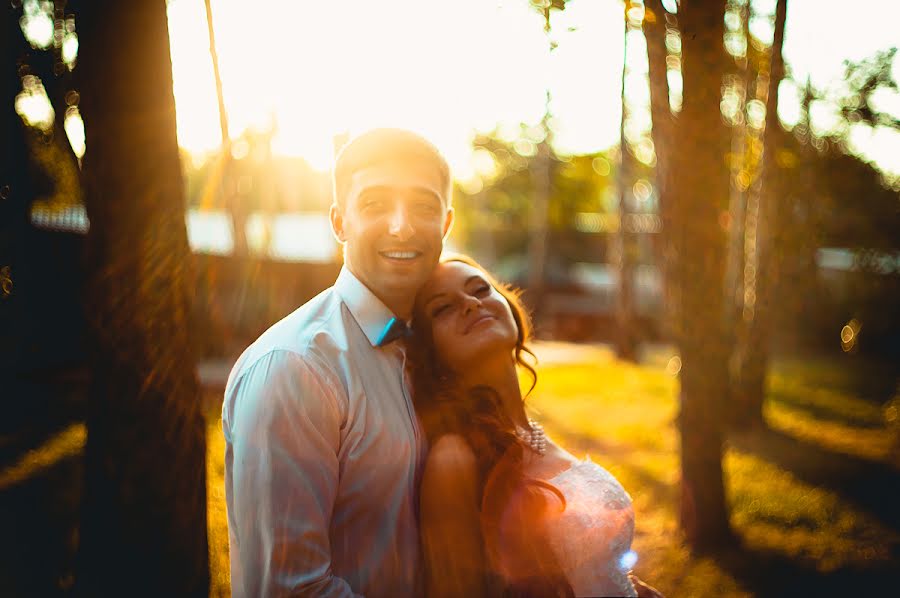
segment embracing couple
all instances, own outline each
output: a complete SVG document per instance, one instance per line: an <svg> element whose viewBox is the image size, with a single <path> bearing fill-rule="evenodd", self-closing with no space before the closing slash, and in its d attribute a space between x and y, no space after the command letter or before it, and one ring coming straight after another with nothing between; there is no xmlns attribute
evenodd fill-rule
<svg viewBox="0 0 900 598"><path fill-rule="evenodd" d="M334 285L270 328L241 355L228 380L222 414L226 445L225 476L233 595L238 596L620 596L657 595L630 574L634 518L629 495L607 471L588 460L580 461L545 436L540 425L527 417L519 378L520 368L536 383L536 375L528 360L529 320L516 294L467 257L441 257L443 240L452 226L451 175L445 159L430 142L406 130L376 129L351 140L340 152L334 170L334 201L330 216L334 233L344 247L344 265Z"/></svg>

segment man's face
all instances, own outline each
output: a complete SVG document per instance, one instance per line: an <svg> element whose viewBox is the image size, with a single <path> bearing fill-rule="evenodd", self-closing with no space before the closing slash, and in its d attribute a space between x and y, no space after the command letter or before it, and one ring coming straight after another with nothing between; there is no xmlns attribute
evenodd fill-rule
<svg viewBox="0 0 900 598"><path fill-rule="evenodd" d="M452 209L448 208L440 173L436 167L427 163L389 161L359 170L352 176L343 207L332 207L331 219L335 234L345 245L345 262L350 271L392 310L400 317L407 318L416 292L426 281L437 263L442 250L442 242L452 223Z"/></svg>

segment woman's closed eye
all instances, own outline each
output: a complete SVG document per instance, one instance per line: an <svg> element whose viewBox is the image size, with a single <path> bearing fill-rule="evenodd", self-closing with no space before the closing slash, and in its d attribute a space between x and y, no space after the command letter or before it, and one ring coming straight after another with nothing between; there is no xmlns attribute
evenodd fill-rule
<svg viewBox="0 0 900 598"><path fill-rule="evenodd" d="M449 310L452 306L448 303L443 303L445 304L440 304L436 306L432 309L431 316L432 318L436 318L442 315L449 313Z"/></svg>

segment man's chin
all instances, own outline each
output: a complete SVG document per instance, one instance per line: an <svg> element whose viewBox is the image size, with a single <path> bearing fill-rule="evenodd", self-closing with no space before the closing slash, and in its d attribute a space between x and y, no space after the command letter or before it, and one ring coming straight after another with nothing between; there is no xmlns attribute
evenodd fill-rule
<svg viewBox="0 0 900 598"><path fill-rule="evenodd" d="M415 296L428 279L429 273L421 271L423 269L412 269L401 271L383 271L379 277L378 283L385 293L389 294L394 297Z"/></svg>
<svg viewBox="0 0 900 598"><path fill-rule="evenodd" d="M419 289L426 282L428 275L417 269L418 270L409 270L401 272L385 272L381 278L380 282L383 286L391 288L394 292L402 292L407 291L413 294L417 293Z"/></svg>

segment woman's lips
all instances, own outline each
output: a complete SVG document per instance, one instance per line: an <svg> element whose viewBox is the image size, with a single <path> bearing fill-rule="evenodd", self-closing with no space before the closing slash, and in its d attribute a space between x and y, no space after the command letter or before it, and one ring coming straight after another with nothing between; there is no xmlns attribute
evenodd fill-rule
<svg viewBox="0 0 900 598"><path fill-rule="evenodd" d="M485 315L480 316L473 321L465 328L464 333L467 334L475 327L484 321L493 320L496 318L492 315L488 314L483 314Z"/></svg>

